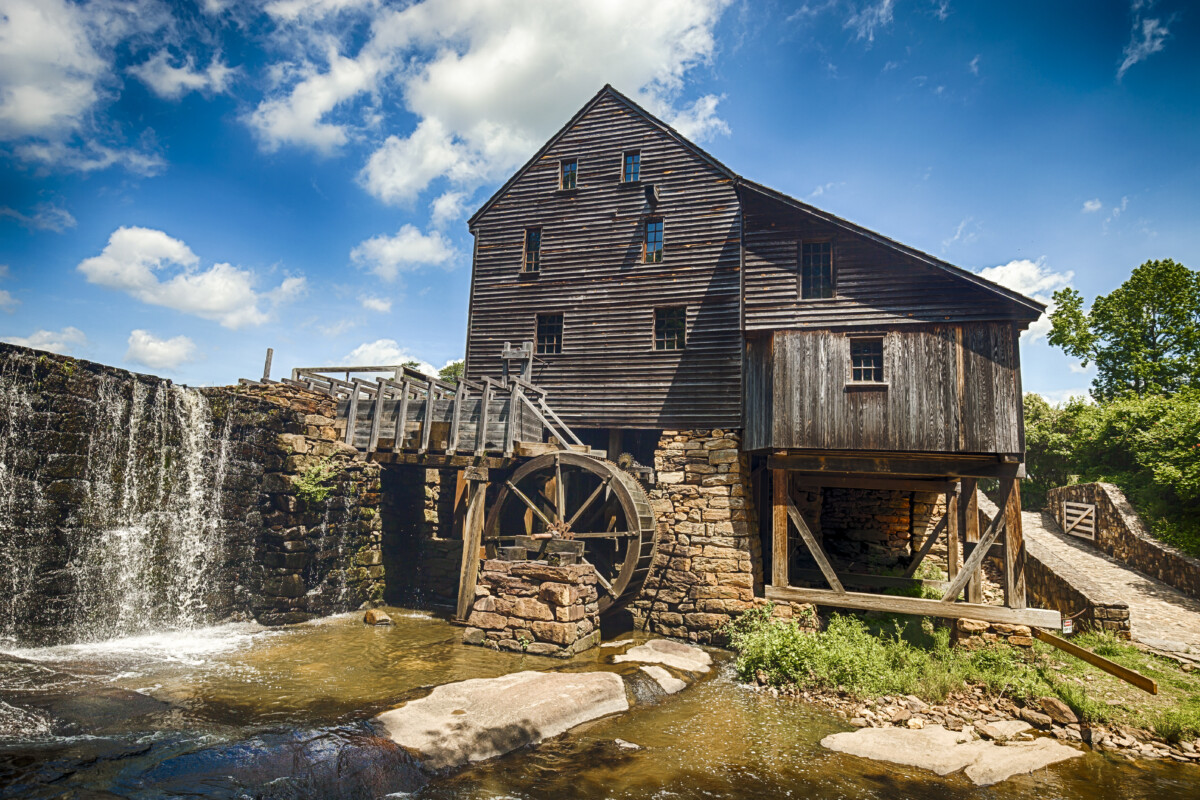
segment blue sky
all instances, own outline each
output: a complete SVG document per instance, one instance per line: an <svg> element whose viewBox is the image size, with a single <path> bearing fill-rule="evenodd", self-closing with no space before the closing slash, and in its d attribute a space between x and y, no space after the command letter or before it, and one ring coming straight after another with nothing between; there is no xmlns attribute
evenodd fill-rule
<svg viewBox="0 0 1200 800"><path fill-rule="evenodd" d="M472 248L464 219L606 81L639 100L741 174L1042 299L1067 284L1091 298L1117 286L1137 263L1166 257L1200 268L1200 50L1198 13L1183 1L970 3L960 0L835 0L810 2L483 0L310 0L161 2L157 0L0 0L0 337L200 385L258 375L266 347L275 347L276 373L293 366L411 357L438 366L462 355ZM1047 344L1040 323L1023 340L1025 388L1057 399L1086 390L1091 376Z"/></svg>

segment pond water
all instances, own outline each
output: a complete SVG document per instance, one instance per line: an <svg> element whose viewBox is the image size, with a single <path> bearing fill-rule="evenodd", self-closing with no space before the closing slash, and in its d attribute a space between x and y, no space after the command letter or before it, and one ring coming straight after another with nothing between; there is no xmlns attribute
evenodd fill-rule
<svg viewBox="0 0 1200 800"><path fill-rule="evenodd" d="M976 789L962 775L940 778L924 771L863 760L822 750L819 739L846 726L820 709L741 688L732 680L727 659L720 658L716 675L680 695L581 728L559 739L449 775L428 774L364 723L377 712L423 694L437 684L474 677L490 677L524 669L593 669L607 657L603 648L565 662L459 645L460 629L427 612L390 609L395 626L370 628L355 613L279 630L238 624L91 644L32 649L0 648L0 797L194 797L639 798L896 798L1196 798L1200 784L1200 768L1151 762L1137 764L1096 753L985 789ZM616 739L638 744L637 751L620 747Z"/></svg>

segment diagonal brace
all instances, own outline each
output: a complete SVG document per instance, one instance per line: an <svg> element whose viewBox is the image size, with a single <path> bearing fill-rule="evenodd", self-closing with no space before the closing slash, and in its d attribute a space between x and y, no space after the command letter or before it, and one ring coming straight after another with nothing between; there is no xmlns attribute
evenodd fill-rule
<svg viewBox="0 0 1200 800"><path fill-rule="evenodd" d="M958 596L971 578L981 566L984 558L1005 528L1005 511L1011 495L1013 482L1006 482L996 516L991 521L987 530L963 565L959 573L955 576L940 602L954 603Z"/></svg>
<svg viewBox="0 0 1200 800"><path fill-rule="evenodd" d="M926 540L918 553L914 558L904 573L903 577L910 578L914 576L919 566L930 551L948 525L949 512L942 517Z"/></svg>
<svg viewBox="0 0 1200 800"><path fill-rule="evenodd" d="M844 594L845 590L833 569L823 549L804 521L790 494L787 498L787 512L789 518L800 534L806 545L816 561L825 579L833 591L839 594Z"/></svg>

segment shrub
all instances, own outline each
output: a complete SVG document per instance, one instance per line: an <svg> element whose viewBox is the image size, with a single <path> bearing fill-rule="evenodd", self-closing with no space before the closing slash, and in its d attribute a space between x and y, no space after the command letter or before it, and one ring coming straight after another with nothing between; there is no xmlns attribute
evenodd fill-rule
<svg viewBox="0 0 1200 800"><path fill-rule="evenodd" d="M328 457L303 469L294 484L297 496L307 504L312 505L319 505L325 502L334 489L334 478L339 474L339 468Z"/></svg>

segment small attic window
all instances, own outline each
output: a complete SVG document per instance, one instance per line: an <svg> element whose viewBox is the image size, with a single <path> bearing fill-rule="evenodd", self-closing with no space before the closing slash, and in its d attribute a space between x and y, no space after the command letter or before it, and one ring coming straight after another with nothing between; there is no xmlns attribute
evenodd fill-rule
<svg viewBox="0 0 1200 800"><path fill-rule="evenodd" d="M623 155L622 183L635 183L640 181L640 151L626 151Z"/></svg>
<svg viewBox="0 0 1200 800"><path fill-rule="evenodd" d="M560 182L559 187L560 191L570 191L577 189L577 176L578 164L577 159L560 160Z"/></svg>
<svg viewBox="0 0 1200 800"><path fill-rule="evenodd" d="M833 241L805 241L801 243L799 256L800 276L800 295L802 299L829 299L834 297L836 276L833 254Z"/></svg>
<svg viewBox="0 0 1200 800"><path fill-rule="evenodd" d="M663 259L663 233L664 223L662 217L648 217L645 222L645 233L643 257L644 263L661 263Z"/></svg>
<svg viewBox="0 0 1200 800"><path fill-rule="evenodd" d="M523 262L522 267L522 273L540 273L540 249L542 232L541 228L535 227L525 229Z"/></svg>

